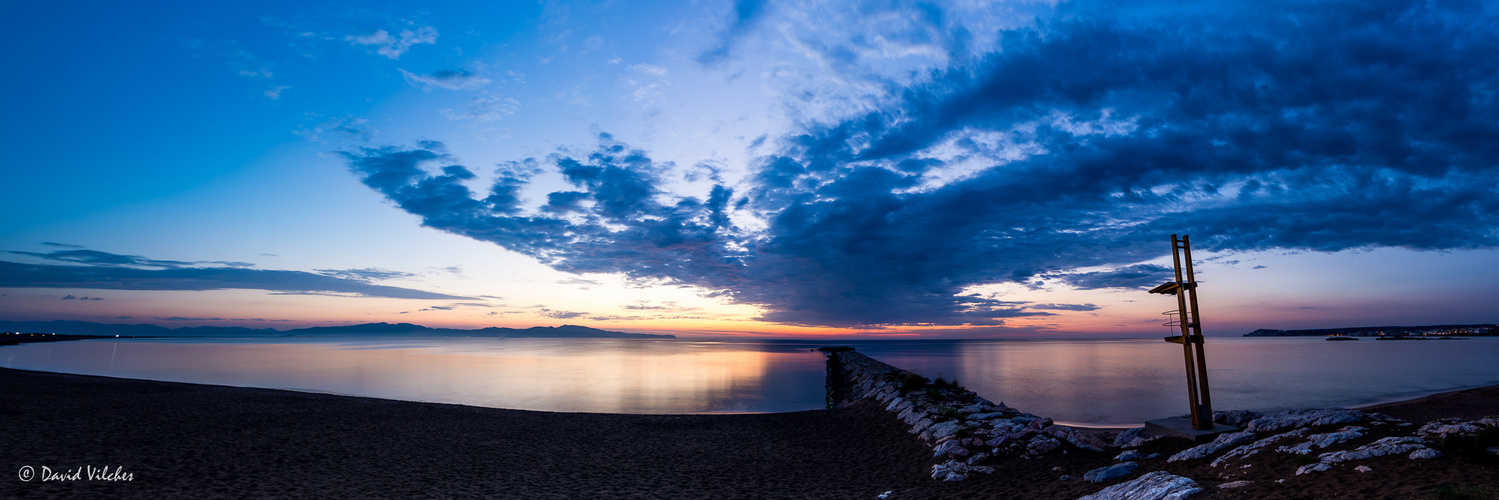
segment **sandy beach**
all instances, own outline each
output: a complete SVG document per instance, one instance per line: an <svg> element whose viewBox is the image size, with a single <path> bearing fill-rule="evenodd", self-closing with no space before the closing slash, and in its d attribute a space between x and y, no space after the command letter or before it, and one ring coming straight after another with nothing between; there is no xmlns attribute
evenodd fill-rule
<svg viewBox="0 0 1499 500"><path fill-rule="evenodd" d="M321 497L676 498L870 498L891 490L890 498L1074 498L1101 490L1102 485L1057 478L1112 464L1116 450L1062 454L1033 460L1007 460L991 475L977 475L965 482L945 483L930 480L931 451L890 414L866 402L846 408L789 413L737 415L634 415L539 412L397 401L273 390L160 382L0 369L0 444L8 477L0 481L0 498ZM1288 498L1431 498L1434 489L1449 484L1490 495L1499 490L1499 471L1446 457L1424 463L1389 456L1367 462L1374 472L1331 471L1314 476L1294 476L1295 463L1268 454L1244 476L1256 484L1238 490L1207 490L1199 497ZM1368 409L1419 423L1435 418L1499 415L1499 386L1443 394ZM1159 460L1141 460L1141 471L1166 470L1212 486L1218 472L1201 463ZM91 466L131 475L131 481L54 479ZM1178 440L1158 440L1141 449L1168 455L1191 444ZM25 466L38 475L22 481ZM44 466L54 480L41 481Z"/></svg>

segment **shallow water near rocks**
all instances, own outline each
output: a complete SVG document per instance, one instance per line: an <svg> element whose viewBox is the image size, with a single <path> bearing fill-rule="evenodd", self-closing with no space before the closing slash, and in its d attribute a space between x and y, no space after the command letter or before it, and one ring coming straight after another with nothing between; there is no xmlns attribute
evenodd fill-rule
<svg viewBox="0 0 1499 500"><path fill-rule="evenodd" d="M0 367L170 381L284 389L406 400L549 411L640 413L732 413L799 411L824 407L824 356L810 349L826 345L850 345L881 361L931 377L955 378L987 399L1071 424L1136 426L1144 420L1187 413L1185 370L1180 347L1152 339L1108 340L950 340L829 342L606 339L380 338L260 338L252 339L122 339L28 344L0 348ZM1397 342L1327 342L1320 338L1209 338L1206 344L1214 409L1272 410L1316 406L1354 406L1499 383L1499 338Z"/></svg>

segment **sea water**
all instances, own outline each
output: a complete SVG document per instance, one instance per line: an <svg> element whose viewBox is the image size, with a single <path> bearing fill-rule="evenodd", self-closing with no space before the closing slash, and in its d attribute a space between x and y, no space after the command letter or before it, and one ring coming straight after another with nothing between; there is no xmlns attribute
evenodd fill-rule
<svg viewBox="0 0 1499 500"><path fill-rule="evenodd" d="M809 342L787 341L712 341L681 339L372 338L134 339L53 342L0 347L0 367L157 380L294 390L406 400L534 410L627 413L729 413L801 411L825 407L825 356L811 349L825 345L850 345L879 360L932 377L953 378L988 399L1065 423L1092 425L1138 425L1140 421L1187 413L1186 372L1181 347L1156 340L946 340ZM1301 407L1363 405L1482 385L1499 384L1499 337L1461 340L1325 342L1322 338L1209 338L1206 347L1213 408L1271 410Z"/></svg>

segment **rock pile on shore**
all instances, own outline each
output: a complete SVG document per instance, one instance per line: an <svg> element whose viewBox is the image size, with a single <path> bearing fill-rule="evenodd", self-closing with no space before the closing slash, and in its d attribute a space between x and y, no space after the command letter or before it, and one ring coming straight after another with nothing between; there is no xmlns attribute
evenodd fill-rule
<svg viewBox="0 0 1499 500"><path fill-rule="evenodd" d="M960 481L975 473L991 473L993 468L981 464L1001 457L1015 455L1035 457L1074 448L1098 452L1108 445L1100 440L1069 427L1055 425L1051 419L1035 416L983 398L951 382L940 379L934 381L849 350L828 350L830 404L846 404L861 399L872 399L882 403L933 449L933 459L945 460L932 467L932 478L947 481Z"/></svg>
<svg viewBox="0 0 1499 500"><path fill-rule="evenodd" d="M1245 460L1267 450L1289 454L1307 456L1315 455L1316 460L1298 468L1295 475L1326 471L1336 466L1352 466L1351 462L1392 455L1403 455L1412 460L1425 460L1440 457L1441 453L1431 447L1444 436L1443 431L1453 434L1473 434L1495 425L1491 418L1471 423L1458 421L1428 424L1412 435L1400 435L1399 428L1410 428L1411 424L1381 414L1338 408L1292 410L1256 418L1248 422L1244 431L1219 435L1214 441L1184 450L1171 456L1169 462L1205 459L1216 456L1210 466L1226 470L1219 478L1232 479ZM1385 436L1360 444L1371 432L1371 428L1398 429Z"/></svg>
<svg viewBox="0 0 1499 500"><path fill-rule="evenodd" d="M1494 453L1494 450L1480 449L1486 441L1480 437L1499 432L1499 418L1491 417L1474 420L1455 418L1432 421L1413 431L1413 424L1379 413L1336 408L1290 410L1269 415L1253 414L1243 417L1244 431L1221 434L1215 440L1179 451L1166 459L1168 463L1212 460L1203 470L1213 470L1219 491L1248 487L1256 482L1245 479L1252 471L1252 458L1265 452L1302 457L1310 462L1295 469L1295 477L1344 468L1359 474L1376 470L1364 464L1381 457L1402 458L1416 463L1444 457L1439 448L1473 454ZM1179 499L1205 490L1195 480L1161 471L1155 471L1109 487L1085 498L1089 500L1140 499ZM1133 462L1121 461L1119 465L1088 472L1104 481L1125 477L1136 468ZM1122 432L1115 444L1124 447L1135 447L1152 440L1141 437L1139 429ZM1120 454L1116 460L1148 458L1132 450ZM1390 468L1390 462L1386 461L1376 467ZM1215 413L1221 423L1224 414Z"/></svg>

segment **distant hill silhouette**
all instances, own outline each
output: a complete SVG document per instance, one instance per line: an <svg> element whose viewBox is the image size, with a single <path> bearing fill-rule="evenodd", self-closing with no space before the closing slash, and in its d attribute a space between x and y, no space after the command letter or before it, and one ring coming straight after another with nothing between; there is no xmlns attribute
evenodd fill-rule
<svg viewBox="0 0 1499 500"><path fill-rule="evenodd" d="M1259 329L1243 335L1247 337L1272 336L1417 336L1450 335L1480 336L1499 335L1499 326L1492 324L1470 325L1394 326L1357 327L1322 329L1289 330L1269 329Z"/></svg>
<svg viewBox="0 0 1499 500"><path fill-rule="evenodd" d="M170 328L149 324L112 324L77 321L0 321L0 331L31 333L52 333L76 335L109 335L163 337L263 337L286 336L417 336L432 337L451 336L513 338L675 338L674 335L629 333L610 331L575 325L548 327L539 326L523 329L492 327L477 329L434 328L408 323L372 323L344 326L303 328L286 330L207 326Z"/></svg>

